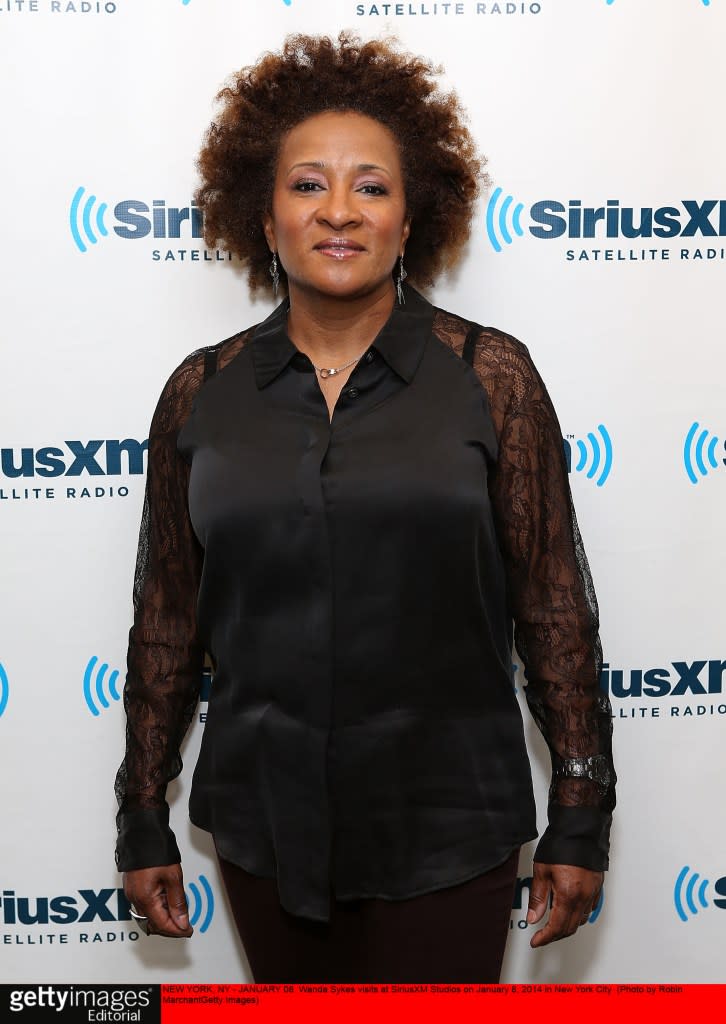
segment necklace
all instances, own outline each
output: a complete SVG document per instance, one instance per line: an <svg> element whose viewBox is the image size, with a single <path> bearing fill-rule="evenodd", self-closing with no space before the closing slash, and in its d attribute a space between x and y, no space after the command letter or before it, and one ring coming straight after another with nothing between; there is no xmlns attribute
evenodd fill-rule
<svg viewBox="0 0 726 1024"><path fill-rule="evenodd" d="M313 364L314 368L320 375L322 379L326 379L331 376L335 375L357 362L361 358L364 353L362 353L349 362L341 366L333 368L327 368L319 367Z"/></svg>

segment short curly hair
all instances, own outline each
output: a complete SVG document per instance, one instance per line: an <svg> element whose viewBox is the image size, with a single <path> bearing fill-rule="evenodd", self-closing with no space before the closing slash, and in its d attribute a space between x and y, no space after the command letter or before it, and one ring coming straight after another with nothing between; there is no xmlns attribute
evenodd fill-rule
<svg viewBox="0 0 726 1024"><path fill-rule="evenodd" d="M246 264L251 291L270 285L270 257L262 226L263 215L270 212L277 160L282 138L293 127L315 114L332 111L352 111L371 117L388 128L397 141L401 155L408 216L413 224L406 249L406 268L413 282L429 286L439 272L455 264L469 235L475 200L487 179L483 172L484 158L477 152L460 102L453 92L442 93L432 79L442 71L426 59L401 52L393 40L363 41L353 33L341 32L336 42L327 36L289 35L279 53L265 53L255 65L241 69L216 98L223 103L219 117L209 126L198 161L202 182L194 198L204 214L204 236L207 246L227 249Z"/></svg>

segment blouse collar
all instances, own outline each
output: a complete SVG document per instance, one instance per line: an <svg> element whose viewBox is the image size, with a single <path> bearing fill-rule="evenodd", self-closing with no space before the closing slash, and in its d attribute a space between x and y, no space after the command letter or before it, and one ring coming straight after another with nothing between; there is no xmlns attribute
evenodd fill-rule
<svg viewBox="0 0 726 1024"><path fill-rule="evenodd" d="M434 308L421 294L408 284L404 284L405 305L395 303L391 314L370 347L375 348L394 371L409 384L412 380L422 357L424 348L432 328ZM250 344L258 389L262 388L271 382L287 365L299 350L288 337L286 327L290 299L286 298L255 330Z"/></svg>

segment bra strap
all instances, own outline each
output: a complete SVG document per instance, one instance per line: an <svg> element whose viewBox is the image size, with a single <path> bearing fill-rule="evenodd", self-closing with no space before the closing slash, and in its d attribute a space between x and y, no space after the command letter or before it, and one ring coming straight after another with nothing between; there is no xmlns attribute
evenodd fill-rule
<svg viewBox="0 0 726 1024"><path fill-rule="evenodd" d="M217 346L206 349L204 357L204 375L203 380L205 382L216 373L217 365Z"/></svg>
<svg viewBox="0 0 726 1024"><path fill-rule="evenodd" d="M476 340L484 328L480 324L472 323L467 333L464 343L462 354L462 358L471 366L473 365L473 359L475 350Z"/></svg>

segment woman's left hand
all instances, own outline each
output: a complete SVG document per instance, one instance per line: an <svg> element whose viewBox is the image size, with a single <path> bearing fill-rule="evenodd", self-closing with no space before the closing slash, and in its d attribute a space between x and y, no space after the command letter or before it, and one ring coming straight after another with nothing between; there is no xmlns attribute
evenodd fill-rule
<svg viewBox="0 0 726 1024"><path fill-rule="evenodd" d="M571 865L553 865L535 862L533 866L533 878L531 886L527 919L528 924L535 924L542 919L549 904L550 893L552 897L552 905L546 925L534 933L530 943L531 947L536 948L573 934L581 924L586 923L598 900L604 879L603 873Z"/></svg>

